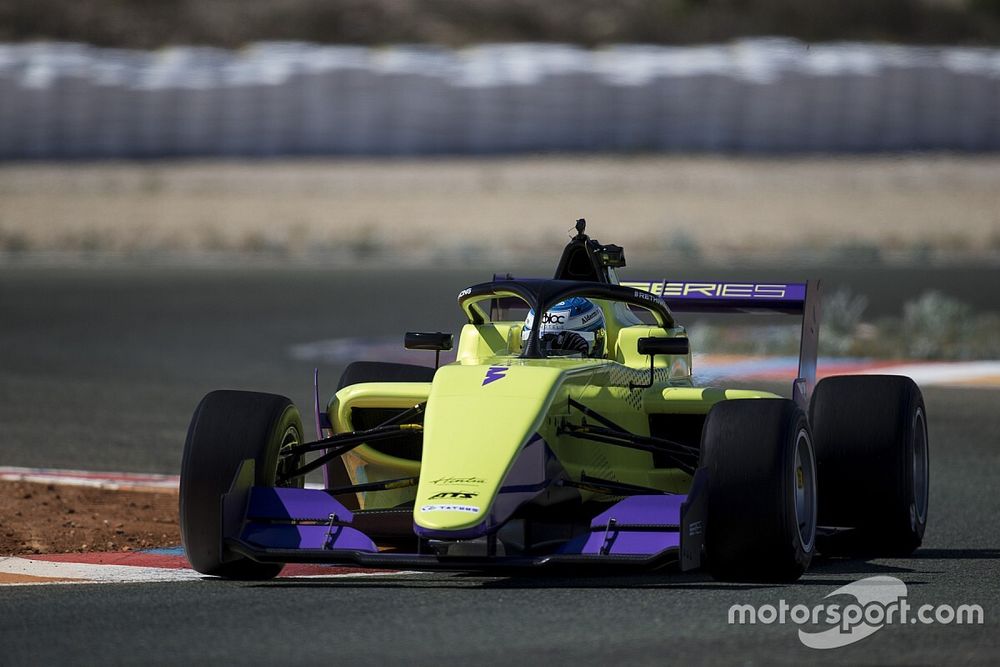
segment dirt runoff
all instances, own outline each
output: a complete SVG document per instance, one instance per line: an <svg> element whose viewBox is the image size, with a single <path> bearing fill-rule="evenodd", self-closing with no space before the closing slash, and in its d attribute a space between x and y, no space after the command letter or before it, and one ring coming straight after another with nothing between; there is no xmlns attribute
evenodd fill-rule
<svg viewBox="0 0 1000 667"><path fill-rule="evenodd" d="M177 493L167 491L117 491L85 487L19 482L0 482L0 556L50 553L128 551L148 548L178 546L180 542Z"/></svg>
<svg viewBox="0 0 1000 667"><path fill-rule="evenodd" d="M23 257L59 253L157 258L222 253L276 254L286 261L336 261L378 256L438 266L441 261L496 264L548 258L548 249L564 245L576 218L587 217L592 234L627 247L630 261L662 262L665 251L725 263L760 254L772 262L775 253L798 257L806 250L850 257L868 251L921 262L931 250L949 255L994 257L1000 249L1000 157L932 155L774 158L671 156L558 155L528 157L385 160L363 159L93 163L0 164L0 253Z"/></svg>

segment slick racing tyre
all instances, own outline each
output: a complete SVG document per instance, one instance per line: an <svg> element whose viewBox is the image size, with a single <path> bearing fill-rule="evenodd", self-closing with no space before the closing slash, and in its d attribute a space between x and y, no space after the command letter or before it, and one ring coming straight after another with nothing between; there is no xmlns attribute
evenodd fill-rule
<svg viewBox="0 0 1000 667"><path fill-rule="evenodd" d="M784 399L742 399L719 402L709 412L702 433L701 466L708 469L705 546L706 564L713 577L720 580L781 582L794 581L807 569L814 554L817 519L817 487L815 459L811 436L805 413L792 401Z"/></svg>
<svg viewBox="0 0 1000 667"><path fill-rule="evenodd" d="M338 391L343 388L351 385L369 382L432 382L436 370L429 367L407 364L380 362L360 361L351 363L345 370L341 377L337 387Z"/></svg>
<svg viewBox="0 0 1000 667"><path fill-rule="evenodd" d="M351 363L342 374L337 386L337 391L352 385L373 382L432 382L436 369L424 366L383 362L360 361ZM327 479L331 487L345 487L351 485L351 481L342 459L335 459L326 465ZM373 427L388 418L391 414L377 409L368 411L368 415L355 422L355 428L361 429ZM356 495L350 494L337 497L349 509L354 510L360 508Z"/></svg>
<svg viewBox="0 0 1000 667"><path fill-rule="evenodd" d="M242 462L248 458L254 461L255 486L274 486L279 463L279 449L286 445L302 442L304 433L299 412L289 399L278 395L239 391L214 391L204 397L194 412L185 442L180 481L180 530L185 552L193 568L203 574L236 579L267 579L276 576L283 566L279 564L265 564L224 553L222 529L222 496L227 493ZM289 472L301 463L299 459L288 459L280 464ZM297 478L286 485L302 487L304 478Z"/></svg>
<svg viewBox="0 0 1000 667"><path fill-rule="evenodd" d="M927 521L929 490L929 454L926 411L920 390L910 378L899 376L842 376L827 378L817 384L811 400L810 417L816 448L819 487L823 490L819 508L819 525L855 529L833 537L823 544L823 551L833 554L865 556L907 556L921 544Z"/></svg>

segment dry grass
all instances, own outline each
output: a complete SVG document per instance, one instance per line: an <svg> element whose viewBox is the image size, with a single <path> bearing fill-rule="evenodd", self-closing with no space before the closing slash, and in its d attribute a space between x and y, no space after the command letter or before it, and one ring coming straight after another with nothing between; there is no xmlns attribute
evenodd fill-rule
<svg viewBox="0 0 1000 667"><path fill-rule="evenodd" d="M811 249L818 252L918 254L932 249L970 257L1000 253L1000 157L909 157L758 159L707 157L561 157L413 160L355 160L232 162L41 164L0 166L0 249L12 253L32 251L191 252L272 251L295 258L345 247L359 253L384 252L418 261L446 257L475 261L485 255L527 258L562 242L576 217L587 217L594 236L623 244L636 260L673 250L723 261L746 253L764 255Z"/></svg>

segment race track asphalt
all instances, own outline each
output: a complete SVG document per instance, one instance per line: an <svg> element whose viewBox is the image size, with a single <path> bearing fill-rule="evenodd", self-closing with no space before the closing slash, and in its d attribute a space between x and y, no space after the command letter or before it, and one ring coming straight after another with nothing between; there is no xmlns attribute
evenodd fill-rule
<svg viewBox="0 0 1000 667"><path fill-rule="evenodd" d="M995 664L1000 661L1000 474L1000 391L932 387L925 390L931 431L932 467L930 523L923 547L910 560L819 560L801 581L792 585L719 584L700 574L653 574L610 577L486 577L455 574L424 574L250 583L211 581L161 584L75 585L0 588L0 665L73 663L80 664L276 663L301 664L665 664L676 663ZM458 288L484 278L475 272L373 272L134 269L0 270L0 464L176 473L187 418L203 392L223 386L277 391L308 405L312 365L288 358L286 347L301 342L367 333L378 336L407 329L453 329L460 323L452 301ZM907 583L910 604L980 604L985 611L985 625L892 625L851 646L825 651L805 648L797 638L795 625L729 625L726 614L732 604L817 604L839 586L873 575L892 575ZM340 368L321 369L332 388ZM426 288L417 299L412 290L418 284Z"/></svg>

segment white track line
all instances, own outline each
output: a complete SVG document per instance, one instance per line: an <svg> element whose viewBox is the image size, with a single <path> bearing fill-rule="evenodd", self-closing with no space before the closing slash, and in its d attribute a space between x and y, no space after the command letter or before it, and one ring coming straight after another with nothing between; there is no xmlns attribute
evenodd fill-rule
<svg viewBox="0 0 1000 667"><path fill-rule="evenodd" d="M154 490L176 491L179 484L179 477L174 475L67 470L3 466L0 470L0 480L92 487L113 490Z"/></svg>
<svg viewBox="0 0 1000 667"><path fill-rule="evenodd" d="M909 376L919 385L929 385L950 384L963 385L967 383L974 385L979 382L1000 378L1000 361L977 361L973 362L962 362L918 363L879 368L870 370L857 371L861 374L885 374ZM1000 380L996 380L993 385L1000 385Z"/></svg>
<svg viewBox="0 0 1000 667"><path fill-rule="evenodd" d="M0 586L71 584L104 584L169 582L202 580L210 578L191 569L183 568L162 568L126 565L98 564L48 561L17 557L2 557L0 561ZM383 572L361 572L300 575L280 578L285 579L319 580L331 578L388 576L419 573L405 571L387 571ZM27 578L20 581L4 581L4 575ZM37 582L29 579L38 578Z"/></svg>
<svg viewBox="0 0 1000 667"><path fill-rule="evenodd" d="M4 574L72 580L66 581L19 582L11 585L62 583L136 583L198 580L204 576L190 569L175 569L114 565L108 565L45 561L16 557L0 558L0 582Z"/></svg>
<svg viewBox="0 0 1000 667"><path fill-rule="evenodd" d="M0 481L13 481L74 486L81 486L113 490L140 491L163 491L176 492L179 487L179 476L175 475L69 470L7 466L0 466ZM322 489L324 485L317 483L307 483L305 488Z"/></svg>

